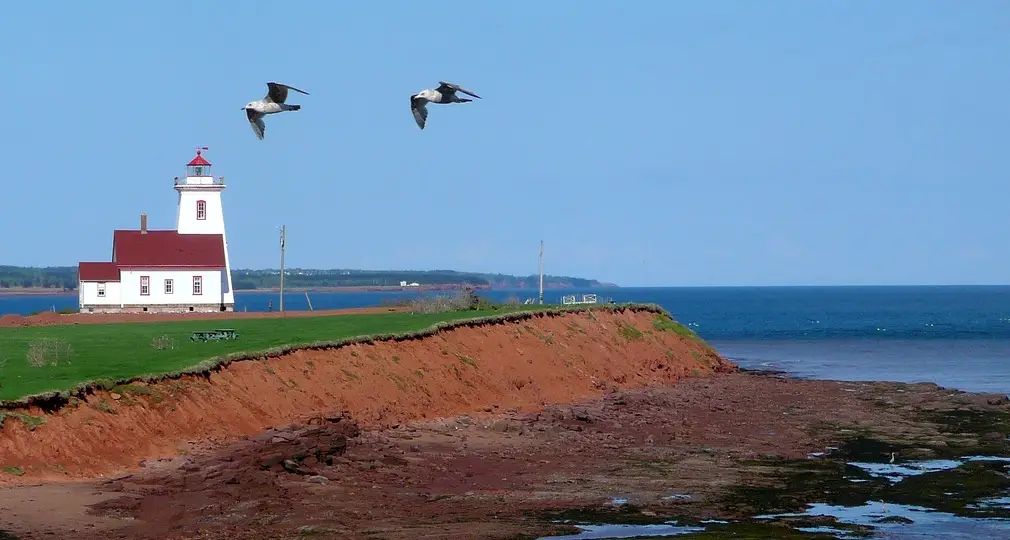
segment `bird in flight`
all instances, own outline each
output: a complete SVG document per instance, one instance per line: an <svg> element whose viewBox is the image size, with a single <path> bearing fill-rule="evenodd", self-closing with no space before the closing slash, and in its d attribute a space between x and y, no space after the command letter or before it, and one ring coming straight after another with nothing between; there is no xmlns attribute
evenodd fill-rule
<svg viewBox="0 0 1010 540"><path fill-rule="evenodd" d="M265 115L288 111L300 111L301 105L294 104L290 105L285 103L289 89L307 95L305 91L278 82L267 82L268 91L265 97L248 103L241 109L246 111L248 121L257 137L262 140L265 134L265 124L262 119Z"/></svg>
<svg viewBox="0 0 1010 540"><path fill-rule="evenodd" d="M483 99L474 93L463 88L458 85L442 81L439 81L439 86L434 89L425 89L411 96L411 111L416 122L419 128L423 130L425 126L428 115L428 111L426 105L430 103L443 104L472 102L472 99L459 97L456 93L457 91L474 97L478 99Z"/></svg>

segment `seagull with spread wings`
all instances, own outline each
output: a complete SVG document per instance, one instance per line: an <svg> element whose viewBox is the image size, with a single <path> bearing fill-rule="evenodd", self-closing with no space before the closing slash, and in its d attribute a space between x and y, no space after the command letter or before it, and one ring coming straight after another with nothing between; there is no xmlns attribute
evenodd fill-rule
<svg viewBox="0 0 1010 540"><path fill-rule="evenodd" d="M479 99L483 98L455 84L442 81L439 81L439 86L434 89L425 89L411 96L411 111L416 122L419 128L423 130L428 116L428 112L426 107L427 103L445 104L452 103L462 103L474 101L472 99L459 97L455 94L458 91Z"/></svg>
<svg viewBox="0 0 1010 540"><path fill-rule="evenodd" d="M262 119L265 115L288 111L298 111L302 106L295 104L290 105L285 103L288 95L288 89L293 90L302 94L309 95L307 92L281 83L273 82L267 82L268 92L263 99L251 101L241 109L246 111L248 120L258 139L263 140L265 133L265 125Z"/></svg>

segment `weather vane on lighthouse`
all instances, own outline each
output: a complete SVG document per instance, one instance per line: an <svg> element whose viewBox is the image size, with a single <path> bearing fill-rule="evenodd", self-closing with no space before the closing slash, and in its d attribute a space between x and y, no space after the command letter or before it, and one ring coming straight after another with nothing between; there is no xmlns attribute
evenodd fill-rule
<svg viewBox="0 0 1010 540"><path fill-rule="evenodd" d="M196 148L197 154L201 154L201 150L204 151L210 150L208 146L197 146Z"/></svg>

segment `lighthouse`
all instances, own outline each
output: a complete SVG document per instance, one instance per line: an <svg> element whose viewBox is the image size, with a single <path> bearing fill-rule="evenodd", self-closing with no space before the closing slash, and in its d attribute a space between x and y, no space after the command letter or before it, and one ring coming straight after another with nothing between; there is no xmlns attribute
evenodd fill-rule
<svg viewBox="0 0 1010 540"><path fill-rule="evenodd" d="M181 235L187 234L220 235L223 246L225 270L222 276L221 288L223 297L222 302L226 305L234 306L234 298L223 209L222 193L226 187L224 177L214 178L211 169L211 163L203 157L202 150L198 149L195 156L186 166L186 176L184 180L177 180L175 188L178 193L177 214L177 232Z"/></svg>
<svg viewBox="0 0 1010 540"><path fill-rule="evenodd" d="M176 230L150 230L147 225L147 214L140 214L140 229L120 229L113 232L112 262L79 262L79 308L82 313L157 312L189 312L234 311L234 299L221 195L225 187L224 177L213 177L210 163L202 154L204 147L186 165L185 179L176 177L174 181L178 196Z"/></svg>

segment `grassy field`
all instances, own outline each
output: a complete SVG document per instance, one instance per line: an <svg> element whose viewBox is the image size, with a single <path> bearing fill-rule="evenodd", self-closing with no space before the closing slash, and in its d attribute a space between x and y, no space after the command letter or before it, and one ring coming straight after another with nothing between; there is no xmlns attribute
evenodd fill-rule
<svg viewBox="0 0 1010 540"><path fill-rule="evenodd" d="M441 322L497 315L523 309L512 308L486 311L474 310L427 314L402 313L285 318L276 318L76 325L0 328L0 402L9 402L40 394L73 390L83 384L105 380L112 381L173 373L193 368L208 360L235 353L257 353L284 346L336 341L362 336L416 332ZM197 342L190 341L192 331L219 329L233 328L240 334L236 340Z"/></svg>

